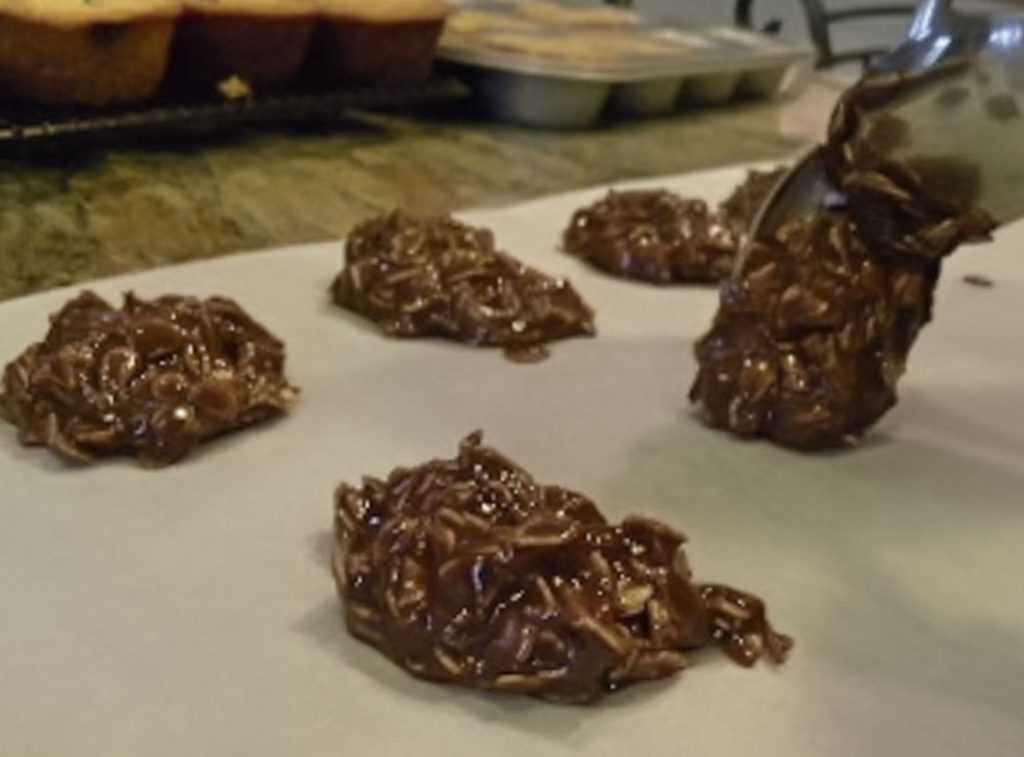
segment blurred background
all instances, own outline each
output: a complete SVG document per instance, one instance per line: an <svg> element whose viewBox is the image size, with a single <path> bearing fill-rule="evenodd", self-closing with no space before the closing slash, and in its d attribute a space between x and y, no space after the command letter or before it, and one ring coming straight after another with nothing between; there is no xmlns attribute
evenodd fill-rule
<svg viewBox="0 0 1024 757"><path fill-rule="evenodd" d="M883 6L893 8L914 6L913 0L751 0L752 20L756 28L763 29L768 25L777 26L779 35L785 39L796 42L810 40L812 36L808 23L808 6L818 5L827 12L850 10L861 10L869 16L829 24L833 49L838 53L859 50L891 47L903 37L907 24L907 15L887 15L870 12ZM737 0L635 0L634 5L639 9L671 16L682 16L700 23L733 24ZM991 12L1013 4L996 0L958 0L955 6L963 10ZM858 62L837 64L829 69L841 78L855 78L861 69Z"/></svg>

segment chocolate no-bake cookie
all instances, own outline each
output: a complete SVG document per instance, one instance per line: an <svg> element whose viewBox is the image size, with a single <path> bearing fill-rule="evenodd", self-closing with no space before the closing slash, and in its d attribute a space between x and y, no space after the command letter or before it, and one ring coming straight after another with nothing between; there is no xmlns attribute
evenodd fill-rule
<svg viewBox="0 0 1024 757"><path fill-rule="evenodd" d="M217 297L206 300L170 295L147 301L128 293L120 310L87 290L66 304L53 318L45 340L31 346L4 370L0 406L0 414L17 427L20 441L26 445L44 445L68 459L83 461L116 454L136 456L144 465L159 466L178 461L204 440L284 413L298 396L284 376L285 352L283 344L231 300Z"/></svg>
<svg viewBox="0 0 1024 757"><path fill-rule="evenodd" d="M785 227L772 244L757 244L752 251L743 277L724 283L713 327L696 347L700 369L690 396L702 404L710 423L744 437L766 437L788 446L811 449L840 445L864 431L896 402L895 390L908 352L919 331L930 318L933 288L939 272L938 263L925 261L896 262L876 258L847 214L835 212Z"/></svg>
<svg viewBox="0 0 1024 757"><path fill-rule="evenodd" d="M530 360L546 356L545 344L565 337L594 335L593 312L566 280L550 277L519 262L497 248L490 230L469 226L447 216L423 218L396 211L362 224L351 233L346 245L344 266L331 288L335 302L375 322L386 334L397 337L439 336L481 346L501 347L513 359Z"/></svg>
<svg viewBox="0 0 1024 757"><path fill-rule="evenodd" d="M736 245L736 235L703 200L686 199L666 190L610 191L605 198L576 212L563 236L563 246L566 251L609 273L659 284L687 282L714 283L729 275L732 269Z"/></svg>
<svg viewBox="0 0 1024 757"><path fill-rule="evenodd" d="M746 235L761 207L776 186L788 172L788 167L780 166L766 171L756 170L749 170L743 182L718 207L718 211L724 223L731 228L738 240Z"/></svg>
<svg viewBox="0 0 1024 757"><path fill-rule="evenodd" d="M900 124L893 119L865 119L865 109L887 97L895 97L908 82L896 81L892 91L881 93L876 85L859 86L846 95L833 117L828 142L817 152L834 190L814 217L791 221L752 246L742 273L724 285L712 329L695 346L699 369L690 398L701 405L709 422L743 437L765 437L792 448L815 449L842 446L860 435L896 403L896 388L919 330L931 319L933 295L943 258L963 242L987 240L995 224L987 214L973 206L971 170L952 161L917 163L893 160L887 147L902 138Z"/></svg>
<svg viewBox="0 0 1024 757"><path fill-rule="evenodd" d="M482 443L477 433L464 441L455 460L436 460L412 469L397 469L385 480L366 478L360 487L342 485L336 494L335 519L337 542L335 574L349 630L416 676L483 689L531 695L564 702L588 702L631 683L671 676L688 665L684 652L711 644L720 646L737 662L749 667L763 656L781 662L793 642L770 629L761 600L725 586L692 584L680 533L657 521L631 516L618 525L610 524L590 499L565 489L538 484L526 471Z"/></svg>
<svg viewBox="0 0 1024 757"><path fill-rule="evenodd" d="M750 170L744 181L714 211L701 199L687 199L667 190L611 191L606 197L576 212L563 235L563 249L604 271L620 276L659 284L682 283L717 283L731 275L737 250L759 208L786 171L782 167L768 171Z"/></svg>

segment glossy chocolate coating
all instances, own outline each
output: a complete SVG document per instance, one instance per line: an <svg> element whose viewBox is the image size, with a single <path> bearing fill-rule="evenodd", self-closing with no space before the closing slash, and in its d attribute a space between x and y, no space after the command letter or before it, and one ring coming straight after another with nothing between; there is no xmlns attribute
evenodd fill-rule
<svg viewBox="0 0 1024 757"><path fill-rule="evenodd" d="M943 258L964 242L986 240L995 224L988 215L972 206L971 171L953 161L910 164L888 160L886 147L902 139L902 126L893 119L864 120L865 104L896 95L905 82L898 82L895 90L881 94L876 87L854 88L836 109L827 144L818 151L835 191L828 205L813 218L794 221L780 228L771 239L754 244L743 272L722 287L719 309L711 329L695 346L699 369L690 398L701 406L709 423L744 438L765 437L786 446L809 450L843 446L859 437L897 402L897 384L919 331L931 319L933 295Z"/></svg>
<svg viewBox="0 0 1024 757"><path fill-rule="evenodd" d="M685 282L714 283L729 275L732 269L737 237L726 223L701 200L688 200L666 190L633 190L619 192L613 191L601 200L576 212L563 236L563 246L566 251L607 272L620 276L660 284Z"/></svg>
<svg viewBox="0 0 1024 757"><path fill-rule="evenodd" d="M335 522L338 545L334 568L350 631L417 676L483 689L531 695L564 702L589 702L628 684L672 675L688 665L683 651L717 643L738 663L750 666L763 655L781 662L792 642L771 630L758 599L724 586L694 586L682 549L683 535L656 521L631 516L618 525L609 524L590 499L565 489L538 484L528 473L497 452L482 445L478 433L464 441L455 460L438 460L410 469L397 469L385 480L365 479L361 487L341 486L336 495Z"/></svg>
<svg viewBox="0 0 1024 757"><path fill-rule="evenodd" d="M616 275L660 284L681 283L716 283L731 275L737 248L761 205L787 170L782 167L768 171L750 170L745 179L716 210L711 210L704 201L683 198L667 190L612 191L603 199L576 212L563 236L563 246L566 251L605 271Z"/></svg>
<svg viewBox="0 0 1024 757"><path fill-rule="evenodd" d="M745 236L761 207L775 187L788 172L788 167L780 166L767 171L749 170L745 179L726 200L720 204L718 210L725 223L732 229L737 238Z"/></svg>
<svg viewBox="0 0 1024 757"><path fill-rule="evenodd" d="M543 344L562 338L594 335L593 312L566 280L546 276L496 249L492 233L488 230L469 226L449 217L421 218L397 211L362 224L351 233L346 246L345 265L332 287L336 303L373 321L388 335L399 337L440 336L480 346L503 347L512 358L528 360L545 356Z"/></svg>
<svg viewBox="0 0 1024 757"><path fill-rule="evenodd" d="M284 377L285 350L283 344L230 300L216 297L206 300L170 295L148 302L128 293L118 310L91 292L82 292L52 317L48 334L4 369L0 413L18 427L20 441L26 445L45 445L67 458L81 462L116 454L136 456L143 465L160 466L178 461L204 440L278 415L290 408L298 393Z"/></svg>
<svg viewBox="0 0 1024 757"><path fill-rule="evenodd" d="M822 214L811 224L798 223L783 229L776 244L754 246L744 277L724 283L714 326L695 348L700 368L690 396L702 404L710 423L745 438L764 436L791 447L811 449L840 445L864 431L896 402L896 382L903 373L905 358L919 331L930 318L933 287L939 272L939 263L912 261L897 265L872 255L847 214Z"/></svg>

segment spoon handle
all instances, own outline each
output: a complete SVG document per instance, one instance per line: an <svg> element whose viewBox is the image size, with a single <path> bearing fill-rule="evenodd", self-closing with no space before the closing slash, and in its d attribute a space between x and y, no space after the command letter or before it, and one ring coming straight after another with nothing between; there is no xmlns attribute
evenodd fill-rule
<svg viewBox="0 0 1024 757"><path fill-rule="evenodd" d="M951 14L953 0L920 0L908 32L908 37L912 39L928 35L940 20L946 18Z"/></svg>

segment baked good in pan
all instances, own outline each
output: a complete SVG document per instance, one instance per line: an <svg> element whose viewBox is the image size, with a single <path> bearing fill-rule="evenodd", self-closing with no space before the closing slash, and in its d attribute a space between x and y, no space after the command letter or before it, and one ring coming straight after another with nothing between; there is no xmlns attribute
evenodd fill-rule
<svg viewBox="0 0 1024 757"><path fill-rule="evenodd" d="M375 0L371 3L360 0L317 0L320 16L320 21L314 38L312 66L315 71L329 79L355 83L415 83L426 79L430 73L436 46L451 8L444 0Z"/></svg>
<svg viewBox="0 0 1024 757"><path fill-rule="evenodd" d="M178 0L0 0L0 94L39 103L98 106L145 101L155 93L164 77L177 18L182 10Z"/></svg>
<svg viewBox="0 0 1024 757"><path fill-rule="evenodd" d="M315 8L312 0L185 0L185 13L180 23L172 57L175 78L187 84L201 86L214 85L236 75L254 90L279 87L289 84L298 74L305 62L316 23Z"/></svg>

